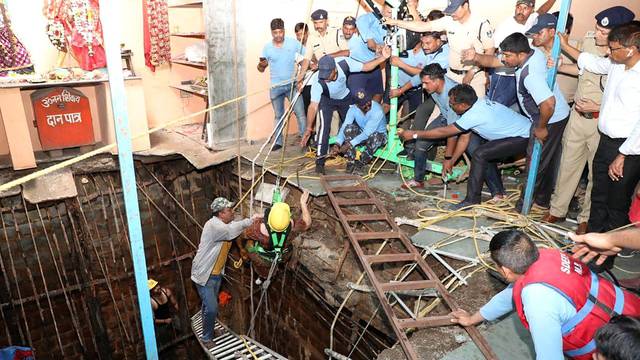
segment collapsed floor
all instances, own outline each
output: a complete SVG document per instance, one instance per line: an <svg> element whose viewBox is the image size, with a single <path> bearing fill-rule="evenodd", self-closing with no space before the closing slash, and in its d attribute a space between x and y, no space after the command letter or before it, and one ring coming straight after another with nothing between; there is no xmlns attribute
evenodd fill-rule
<svg viewBox="0 0 640 360"><path fill-rule="evenodd" d="M124 359L142 357L144 353L119 178L114 159L105 155L73 168L67 178L52 180L58 182L4 194L0 202L3 233L0 237L0 264L3 270L0 285L0 306L3 325L0 329L0 345L24 345L34 347L39 358L75 358ZM280 266L260 303L261 287L254 283L250 267L246 264L237 268L228 262L224 289L232 298L221 310L221 320L238 333L246 333L251 324L252 306L262 305L255 313L255 339L285 356L294 359L321 359L331 340L330 329L338 308L362 271L327 196L318 196L311 201L313 224L311 229L294 240L295 249L289 262ZM190 279L190 266L200 234L200 227L209 218L208 204L216 195L238 200L253 184L246 178L251 164L245 160L239 171L236 161L227 161L198 170L181 157L137 157L136 165L140 206L149 275L176 292L180 308L178 328L158 328L160 355L164 358L204 358L187 324L190 315L197 312L200 302ZM378 301L369 291L356 291L337 318L333 336L333 350L356 359L398 359L404 357L383 313L377 313ZM416 331L410 338L422 359L468 359L481 357L462 329L454 327ZM422 209L435 207L440 200L397 190L401 180L394 171L382 169L369 183L393 216L415 219ZM426 261L446 283L456 288L454 295L464 309L475 310L504 286L483 271L466 270L468 286L459 286L449 269L429 256ZM531 358L526 333L518 329L520 337L513 337L514 321L508 319L481 329L499 354L521 354L523 359ZM280 169L282 177L290 180L288 203L296 204L301 192L292 183L322 194L313 177L300 170L308 167L310 159L297 156L299 160L290 162L295 172ZM453 217L439 224L461 230L470 226ZM406 226L418 244L428 231ZM455 185L449 188L449 197L464 194L463 185ZM446 259L447 263L457 269L469 265L465 261ZM65 193L70 188L76 189L62 199L55 199L55 192ZM264 178L267 183L274 183L277 177L267 172ZM440 195L436 186L422 195ZM433 312L447 311L438 305ZM235 250L231 257L239 258Z"/></svg>

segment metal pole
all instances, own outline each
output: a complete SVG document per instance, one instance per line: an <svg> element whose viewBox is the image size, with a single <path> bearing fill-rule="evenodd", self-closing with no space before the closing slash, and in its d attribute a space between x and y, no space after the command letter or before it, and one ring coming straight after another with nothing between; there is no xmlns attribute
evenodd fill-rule
<svg viewBox="0 0 640 360"><path fill-rule="evenodd" d="M561 48L557 32L564 32L566 25L569 12L571 5L571 0L563 0L561 4L554 43L552 50L551 55L556 65L547 72L547 82L553 92L556 80L558 60L561 54ZM542 145L540 141L536 139L534 143L533 150L530 161L524 199L522 210L522 215L528 215L531 208L538 168L542 150Z"/></svg>
<svg viewBox="0 0 640 360"><path fill-rule="evenodd" d="M100 4L102 25L104 30L104 40L108 69L112 109L113 110L118 150L118 158L127 219L129 236L142 326L143 335L145 344L146 358L152 360L158 359L156 340L149 291L147 287L147 276L146 263L140 218L132 151L132 142L128 119L126 98L119 46L120 33L117 21L121 16L117 3L113 1L100 0Z"/></svg>

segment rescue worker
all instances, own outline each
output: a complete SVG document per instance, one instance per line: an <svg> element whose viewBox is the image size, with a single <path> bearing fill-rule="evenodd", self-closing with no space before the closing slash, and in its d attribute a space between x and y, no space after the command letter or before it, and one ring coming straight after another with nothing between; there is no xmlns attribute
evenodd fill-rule
<svg viewBox="0 0 640 360"><path fill-rule="evenodd" d="M454 164L461 155L466 151L470 132L477 134L483 141L471 154L471 169L467 186L467 194L464 200L458 204L451 206L451 210L458 210L481 202L482 185L489 176L495 179L497 190L491 190L500 193L504 193L504 188L497 168L496 161L507 157L525 154L529 135L530 123L525 117L506 107L490 100L478 99L472 87L466 84L453 87L448 94L451 109L460 116L452 124L424 131L398 131L399 136L403 139L438 139L449 138L461 134L455 145L450 164Z"/></svg>
<svg viewBox="0 0 640 360"><path fill-rule="evenodd" d="M496 295L477 312L472 315L463 310L457 310L451 313L452 322L465 326L473 326L486 320L492 321L514 310L525 327L531 332L537 359L564 359L563 355L571 359L580 360L591 360L596 348L594 337L597 330L604 325L615 315L640 316L640 297L621 289L608 280L599 276L593 272L583 263L556 249L538 249L533 241L525 234L518 230L507 230L496 234L489 244L490 254L498 270L511 285Z"/></svg>
<svg viewBox="0 0 640 360"><path fill-rule="evenodd" d="M627 316L614 316L608 323L597 331L595 337L596 351L593 358L595 360L635 360L640 352L640 319Z"/></svg>
<svg viewBox="0 0 640 360"><path fill-rule="evenodd" d="M342 153L347 160L346 173L359 173L373 158L376 151L385 145L387 139L386 128L386 120L383 108L378 102L372 101L372 96L364 88L356 90L353 94L353 99L354 105L350 106L345 119L336 137L336 144L333 145L331 155L335 156ZM358 160L356 158L356 147L361 145L365 146Z"/></svg>
<svg viewBox="0 0 640 360"><path fill-rule="evenodd" d="M324 166L329 149L329 137L333 112L337 111L340 117L340 127L344 120L352 100L347 84L348 77L351 73L371 71L387 60L392 52L388 46L382 50L382 55L364 64L349 58L334 58L329 55L323 56L318 63L319 71L312 76L310 81L312 85L311 94L311 102L307 115L307 127L300 145L305 147L314 129L315 121L319 109L320 125L316 135L317 149L316 166L315 173L324 174Z"/></svg>
<svg viewBox="0 0 640 360"><path fill-rule="evenodd" d="M262 218L254 220L250 226L244 230L242 238L238 238L237 243L241 251L241 256L245 259L250 259L253 267L260 277L267 278L271 264L275 259L277 255L280 259L288 253L291 246L291 242L299 234L308 230L313 222L307 204L309 197L309 193L306 189L300 197L300 202L301 218L294 220L291 217L291 213L290 206L284 202L276 202L270 207L266 209ZM245 241L244 245L241 240Z"/></svg>
<svg viewBox="0 0 640 360"><path fill-rule="evenodd" d="M234 203L223 197L217 197L210 206L213 216L205 223L196 254L193 259L191 274L191 279L195 284L199 295L202 301L202 321L203 331L200 339L205 346L210 349L216 345L214 339L221 335L214 328L218 312L218 296L228 254L233 240L241 234L243 230L251 225L253 221L262 217L262 215L255 215L251 218L235 221L233 209Z"/></svg>
<svg viewBox="0 0 640 360"><path fill-rule="evenodd" d="M551 198L550 211L543 216L543 221L554 223L565 220L574 193L580 181L585 165L588 166L588 180L585 196L577 218L578 224L577 234L584 234L587 229L591 204L591 193L593 185L593 161L600 138L598 130L598 121L604 88L607 80L607 75L596 74L585 70L580 72L576 64L564 64L559 66L558 71L572 75L578 76L578 86L569 120L565 129L562 141L562 153L556 186ZM588 31L578 49L599 57L607 56L608 44L607 37L613 27L630 22L634 17L634 13L623 7L615 7L604 10L596 15L595 31Z"/></svg>
<svg viewBox="0 0 640 360"><path fill-rule="evenodd" d="M474 48L476 52L489 55L493 55L495 51L495 45L493 39L494 30L488 20L483 19L471 12L469 0L450 0L447 8L443 11L447 16L436 20L424 22L418 20L410 21L403 21L385 18L385 23L389 25L395 25L409 30L421 32L432 31L446 31L450 49L449 56L449 67L447 76L458 83L471 85L479 98L483 98L486 92L487 74L483 69L467 62L462 62L461 56L464 50Z"/></svg>
<svg viewBox="0 0 640 360"><path fill-rule="evenodd" d="M542 142L542 147L534 191L534 204L542 208L548 209L552 192L555 187L557 169L560 159L561 143L564 129L568 120L570 109L557 83L551 91L547 83L547 60L543 52L535 47L530 47L527 37L520 33L512 33L499 45L502 52L502 61L496 57L476 53L473 49L466 50L463 55L465 60L474 62L479 65L496 68L504 65L516 68L516 85L518 100L523 112L531 121L531 134L527 151L528 158L530 158L536 140ZM552 14L543 14L538 17L538 22L529 32L536 33L549 24L558 22ZM516 207L519 211L522 206L525 191L522 192Z"/></svg>
<svg viewBox="0 0 640 360"><path fill-rule="evenodd" d="M159 344L166 344L170 342L174 334L172 330L181 331L181 326L178 315L179 307L174 295L170 289L163 287L155 280L150 278L147 282L150 293L150 299L153 313L157 339Z"/></svg>

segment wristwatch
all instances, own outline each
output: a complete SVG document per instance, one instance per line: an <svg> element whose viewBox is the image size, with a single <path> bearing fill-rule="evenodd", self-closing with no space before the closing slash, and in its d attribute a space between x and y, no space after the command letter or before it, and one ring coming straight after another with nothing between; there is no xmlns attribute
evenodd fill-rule
<svg viewBox="0 0 640 360"><path fill-rule="evenodd" d="M413 133L412 137L414 140L418 138L418 134L417 133Z"/></svg>

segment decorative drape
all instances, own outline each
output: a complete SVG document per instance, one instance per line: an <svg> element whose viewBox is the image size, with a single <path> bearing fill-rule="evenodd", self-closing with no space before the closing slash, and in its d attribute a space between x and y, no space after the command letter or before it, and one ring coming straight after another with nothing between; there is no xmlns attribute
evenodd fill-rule
<svg viewBox="0 0 640 360"><path fill-rule="evenodd" d="M143 20L144 48L145 64L153 71L158 66L171 60L168 8L167 0L143 0Z"/></svg>

